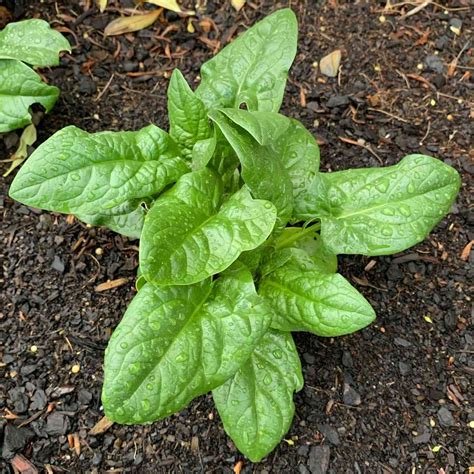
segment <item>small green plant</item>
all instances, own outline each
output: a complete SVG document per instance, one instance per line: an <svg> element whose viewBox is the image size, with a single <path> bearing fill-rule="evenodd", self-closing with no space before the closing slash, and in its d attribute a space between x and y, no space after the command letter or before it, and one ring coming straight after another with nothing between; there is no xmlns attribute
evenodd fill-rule
<svg viewBox="0 0 474 474"><path fill-rule="evenodd" d="M46 21L35 19L8 24L0 33L0 133L11 131L31 123L30 106L36 103L42 104L47 113L51 110L59 95L59 89L44 83L39 75L28 65L42 67L59 65L59 52L70 49L69 42L58 32L50 28Z"/></svg>
<svg viewBox="0 0 474 474"><path fill-rule="evenodd" d="M89 134L74 127L64 128L37 149L13 181L9 195L23 203L48 210L71 213L92 224L105 225L125 235L140 238L138 291L110 340L105 356L105 374L102 398L107 418L123 424L150 423L183 409L193 398L211 391L225 429L240 450L253 461L259 461L277 445L289 428L294 414L293 393L303 385L300 361L290 332L305 331L330 338L350 333L368 325L376 315L367 300L337 271L337 254L386 255L404 250L421 241L449 210L461 185L457 171L436 159L421 155L406 156L397 166L319 173L319 149L313 136L297 121L277 113L281 105L287 73L296 53L297 25L293 11L284 8L259 22L202 67L200 85L194 93L178 70L174 71L168 90L169 134L152 125L137 132L106 132Z"/></svg>

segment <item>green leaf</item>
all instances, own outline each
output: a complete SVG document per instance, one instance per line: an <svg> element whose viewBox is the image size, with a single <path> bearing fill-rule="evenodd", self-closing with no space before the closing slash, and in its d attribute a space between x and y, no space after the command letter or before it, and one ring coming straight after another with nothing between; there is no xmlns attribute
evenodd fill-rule
<svg viewBox="0 0 474 474"><path fill-rule="evenodd" d="M226 114L220 111L212 111L209 116L217 124L227 140L235 151L241 163L242 168L241 173L243 179L255 197L271 201L278 210L278 226L283 227L290 218L292 213L293 193L290 177L278 153L269 145L261 145L246 131L231 121Z"/></svg>
<svg viewBox="0 0 474 474"><path fill-rule="evenodd" d="M175 156L177 152L168 134L153 125L136 132L102 132L90 134L73 126L67 127L59 131L38 148L26 162L11 185L10 192L11 197L25 204L44 209L60 212L80 215L109 214L109 210L132 200L143 198L157 194L167 185L174 182L183 174L190 170L188 166L181 158Z"/></svg>
<svg viewBox="0 0 474 474"><path fill-rule="evenodd" d="M372 322L375 317L374 311L366 299L339 274L321 272L307 254L301 250L295 249L285 249L283 263L275 266L275 270L262 278L259 288L259 294L265 297L273 308L275 313L272 322L273 328L285 331L308 331L320 336L334 337L351 333L363 328Z"/></svg>
<svg viewBox="0 0 474 474"><path fill-rule="evenodd" d="M168 90L168 109L170 125L170 135L177 143L182 155L187 158L191 158L194 145L199 141L209 138L211 134L211 128L205 107L203 103L193 92L187 83L185 78L179 70L175 69L173 72Z"/></svg>
<svg viewBox="0 0 474 474"><path fill-rule="evenodd" d="M262 200L254 200L245 186L221 205L222 193L222 184L220 178L207 168L183 176L173 188L156 200L146 217L140 245L140 266L147 280L156 284L167 285L172 284L183 285L195 283L224 270L232 264L243 251L254 249L264 242L273 229L276 217L276 210L270 202Z"/></svg>
<svg viewBox="0 0 474 474"><path fill-rule="evenodd" d="M275 244L276 249L280 249L290 247L294 247L305 251L313 260L319 270L331 273L337 272L337 255L329 251L324 244L318 232L320 225L316 224L305 228L299 227L288 227L284 229L280 236L276 239Z"/></svg>
<svg viewBox="0 0 474 474"><path fill-rule="evenodd" d="M293 119L289 119L290 125L285 132L279 136L273 145L274 149L278 152L289 175L293 186L294 203L293 204L293 213L296 215L306 208L308 201L313 202L313 197L311 190L319 169L320 158L319 147L315 139L301 123Z"/></svg>
<svg viewBox="0 0 474 474"><path fill-rule="evenodd" d="M0 133L2 133L21 128L31 123L31 116L28 108L35 103L39 103L45 108L46 112L50 111L54 105L59 95L59 89L53 86L43 83L39 75L34 72L31 68L18 61L5 59L0 61Z"/></svg>
<svg viewBox="0 0 474 474"><path fill-rule="evenodd" d="M312 206L299 216L303 219L317 217L321 219L321 233L325 246L333 253L342 254L385 255L400 252L422 241L449 210L455 199L460 186L460 177L456 170L439 160L424 155L409 155L396 165L385 168L357 169L331 173L319 174L312 191L313 195Z"/></svg>
<svg viewBox="0 0 474 474"><path fill-rule="evenodd" d="M142 228L144 223L145 211L139 201L128 201L107 211L90 214L76 214L77 219L94 226L104 226L114 231L132 239L136 239L140 238Z"/></svg>
<svg viewBox="0 0 474 474"><path fill-rule="evenodd" d="M180 410L194 398L213 389L232 377L239 367L248 359L267 329L271 319L271 312L265 301L256 294L251 274L246 270L242 269L224 274L213 283L209 279L194 285L158 287L146 283L132 301L121 322L113 334L106 351L104 384L102 398L106 415L111 420L127 424L150 422L167 416Z"/></svg>
<svg viewBox="0 0 474 474"><path fill-rule="evenodd" d="M255 349L252 355L226 383L213 390L213 397L226 431L240 451L253 462L258 462L275 448L290 427L294 413L293 392L301 390L303 383L300 361L291 334L270 330L265 335Z"/></svg>
<svg viewBox="0 0 474 474"><path fill-rule="evenodd" d="M215 135L210 138L198 141L194 144L192 152L192 167L193 171L196 171L206 167L213 157L215 152L217 143Z"/></svg>
<svg viewBox="0 0 474 474"><path fill-rule="evenodd" d="M284 90L289 69L295 57L297 44L297 22L294 13L289 9L282 9L267 17L255 25L225 48L216 56L201 67L201 83L195 92L203 101L208 109L223 107L239 108L241 104L246 103L249 110L278 111L282 101Z"/></svg>
<svg viewBox="0 0 474 474"><path fill-rule="evenodd" d="M8 24L0 33L0 58L18 60L39 67L53 66L59 64L59 53L62 51L70 51L71 49L69 42L63 35L50 27L47 22L37 19L32 19Z"/></svg>

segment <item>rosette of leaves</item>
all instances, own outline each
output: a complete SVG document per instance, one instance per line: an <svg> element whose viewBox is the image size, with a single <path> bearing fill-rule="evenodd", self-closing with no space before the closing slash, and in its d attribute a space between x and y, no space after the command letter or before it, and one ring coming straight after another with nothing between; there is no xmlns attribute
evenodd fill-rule
<svg viewBox="0 0 474 474"><path fill-rule="evenodd" d="M31 123L30 107L34 104L41 104L47 113L51 110L59 95L59 88L45 84L31 66L40 67L54 66L59 64L59 52L71 49L69 43L63 35L50 27L47 22L37 19L32 19L8 24L0 33L0 133L11 131L25 126Z"/></svg>
<svg viewBox="0 0 474 474"><path fill-rule="evenodd" d="M458 173L440 160L422 155L408 155L395 166L324 173L319 171L319 148L313 136L297 121L279 114L287 74L296 52L297 24L293 11L284 8L259 22L202 66L200 86L193 92L180 71L173 72L168 91L169 134L153 125L136 132L105 132L90 134L71 126L63 129L38 148L18 174L11 187L10 195L23 203L48 210L71 213L92 224L105 225L125 235L140 238L138 292L112 336L105 354L105 375L102 399L107 418L123 424L149 423L181 410L194 398L211 391L225 429L242 453L257 462L272 450L290 428L294 412L293 393L301 389L303 382L300 364L291 331L305 331L324 337L343 336L367 326L376 317L370 304L337 270L337 254L385 255L402 251L422 241L450 209L460 185Z"/></svg>

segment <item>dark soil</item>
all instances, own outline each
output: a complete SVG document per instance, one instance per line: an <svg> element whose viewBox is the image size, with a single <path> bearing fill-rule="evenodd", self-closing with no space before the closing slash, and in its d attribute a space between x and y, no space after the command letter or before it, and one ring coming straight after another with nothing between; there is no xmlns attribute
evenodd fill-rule
<svg viewBox="0 0 474 474"><path fill-rule="evenodd" d="M399 255L380 258L340 257L340 270L374 305L379 319L367 329L347 337L324 339L305 334L296 335L306 383L296 398L297 414L285 441L263 462L253 465L242 457L225 434L209 395L198 399L180 413L149 426L114 426L96 437L88 433L103 415L100 399L103 349L133 295L137 253L136 243L105 230L89 228L64 216L36 211L13 202L6 196L11 178L2 181L0 243L3 275L0 305L0 401L3 448L2 471L13 472L11 458L17 451L16 463L29 461L41 472L230 472L242 459L244 472L305 473L465 473L470 465L473 413L469 404L474 370L469 287L473 274L469 258L461 258L464 248L474 237L471 201L473 164L469 156L473 116L472 49L472 14L467 1L449 1L449 12L432 4L403 19L413 5L402 5L382 14L385 2L292 1L252 0L237 14L227 1L201 1L202 12L193 22L195 32L188 32L188 20L168 12L151 28L129 35L105 39L101 31L119 13L117 0L101 15L90 1L46 2L17 2L16 14L23 18L42 17L68 36L74 49L63 57L60 67L43 71L45 79L61 88L61 97L52 113L44 118L38 127L39 143L69 123L89 131L137 129L152 122L167 128L165 95L170 71L178 66L193 84L197 84L200 64L249 25L279 7L291 5L300 20L299 47L282 112L301 120L320 140L323 170L395 164L406 154L420 152L441 158L463 173L463 189L452 211L423 243ZM342 50L342 71L336 80L320 75L315 62L337 48ZM0 158L5 159L14 149L16 133L0 138ZM124 277L127 284L108 291L95 292L97 284ZM447 66L460 55L453 75ZM461 23L459 36L450 30ZM81 369L74 375L70 369L76 364Z"/></svg>

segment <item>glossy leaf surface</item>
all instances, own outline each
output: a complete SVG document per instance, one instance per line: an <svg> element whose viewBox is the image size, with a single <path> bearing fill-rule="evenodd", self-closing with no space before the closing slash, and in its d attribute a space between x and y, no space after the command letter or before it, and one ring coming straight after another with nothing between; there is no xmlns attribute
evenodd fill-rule
<svg viewBox="0 0 474 474"><path fill-rule="evenodd" d="M272 231L276 218L276 211L273 205L267 201L253 199L245 186L221 205L222 197L222 184L220 178L210 170L204 169L183 176L174 187L157 200L147 215L140 245L140 266L148 281L158 284L173 284L182 285L195 283L224 270L232 264L243 251L250 250L261 245Z"/></svg>
<svg viewBox="0 0 474 474"><path fill-rule="evenodd" d="M311 260L309 256L300 250L291 249L292 253L285 263L279 266L260 281L259 294L265 297L273 308L275 313L272 322L273 328L285 331L308 331L320 336L334 337L351 333L363 328L372 322L375 317L374 310L365 298L346 280L340 274L321 272Z"/></svg>
<svg viewBox="0 0 474 474"><path fill-rule="evenodd" d="M209 109L224 107L238 108L243 103L247 104L248 110L272 111L278 111L281 105L288 72L296 53L297 31L297 24L295 14L290 9L282 9L267 17L248 30L201 67L201 83L196 92Z"/></svg>
<svg viewBox="0 0 474 474"><path fill-rule="evenodd" d="M39 67L59 65L59 53L62 51L70 51L71 47L67 39L60 33L51 28L47 22L39 19L32 19L8 24L4 29L0 31L0 58L18 60Z"/></svg>
<svg viewBox="0 0 474 474"><path fill-rule="evenodd" d="M213 285L209 279L194 285L157 287L147 283L140 290L133 300L111 339L105 356L105 377L102 399L107 417L121 423L144 423L165 417L181 409L194 398L220 385L230 378L249 357L267 330L271 317L271 311L263 299L256 294L251 274L246 269L240 269L221 276Z"/></svg>
<svg viewBox="0 0 474 474"><path fill-rule="evenodd" d="M53 86L43 83L39 75L26 65L18 61L6 59L0 61L0 133L2 133L21 128L31 123L31 116L29 110L30 106L37 103L42 105L48 113L52 109L59 95L59 89Z"/></svg>
<svg viewBox="0 0 474 474"><path fill-rule="evenodd" d="M229 143L236 153L241 163L241 176L255 197L271 201L277 209L279 227L284 226L291 216L293 203L293 192L290 178L281 158L270 145L261 145L246 131L230 120L223 112L214 111L209 115L216 123Z"/></svg>
<svg viewBox="0 0 474 474"><path fill-rule="evenodd" d="M456 196L460 186L460 178L455 169L434 158L421 155L409 155L394 166L383 168L359 169L319 174L313 189L313 206L310 212L302 213L301 218L321 217L321 233L325 246L334 253L345 254L383 255L400 252L422 241L449 210Z"/></svg>
<svg viewBox="0 0 474 474"><path fill-rule="evenodd" d="M181 158L175 156L177 152L167 133L151 125L137 132L102 132L91 134L72 126L60 130L36 150L21 169L10 187L10 195L15 199L25 204L53 211L83 215L103 212L135 199L139 199L157 194L167 185L174 182L183 174L190 170L188 166Z"/></svg>
<svg viewBox="0 0 474 474"><path fill-rule="evenodd" d="M175 69L172 76L168 90L168 109L170 124L170 135L175 140L179 147L182 155L187 158L191 158L194 146L198 141L208 139L211 134L211 130L207 112L203 103L194 93L189 86L181 72L177 69Z"/></svg>
<svg viewBox="0 0 474 474"><path fill-rule="evenodd" d="M213 397L227 433L232 439L239 450L253 462L258 462L276 446L289 429L294 413L293 393L302 388L303 380L299 358L291 334L269 330L255 349L252 355L226 383L213 390Z"/></svg>

